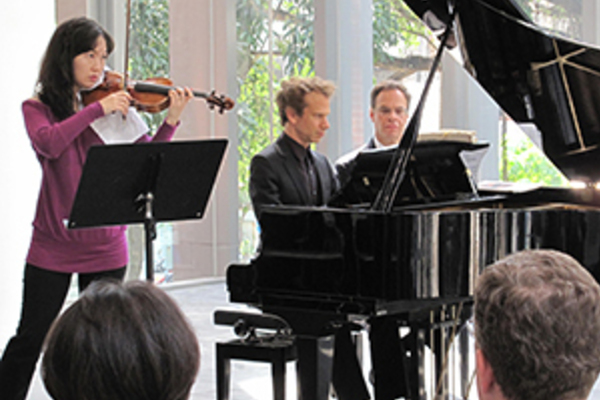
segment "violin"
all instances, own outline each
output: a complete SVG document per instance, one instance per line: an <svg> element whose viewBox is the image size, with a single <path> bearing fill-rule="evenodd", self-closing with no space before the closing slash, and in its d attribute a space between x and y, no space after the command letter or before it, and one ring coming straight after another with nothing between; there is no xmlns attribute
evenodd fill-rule
<svg viewBox="0 0 600 400"><path fill-rule="evenodd" d="M132 104L137 110L150 113L156 113L164 110L169 107L170 101L168 94L169 90L175 89L172 80L162 77L154 78L150 78L143 81L136 81L128 80L126 84L123 75L114 71L106 71L104 77L103 82L94 88L88 91L82 91L81 96L84 105L88 105L120 90L125 90L132 96ZM193 90L191 91L195 97L203 98L208 104L210 109L218 109L221 114L226 110L232 110L235 101L223 95L217 96L213 90L210 94Z"/></svg>

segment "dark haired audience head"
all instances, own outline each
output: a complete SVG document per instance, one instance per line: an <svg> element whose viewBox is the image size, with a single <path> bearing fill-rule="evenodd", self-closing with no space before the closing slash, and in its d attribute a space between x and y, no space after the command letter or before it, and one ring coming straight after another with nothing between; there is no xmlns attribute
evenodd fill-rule
<svg viewBox="0 0 600 400"><path fill-rule="evenodd" d="M149 283L140 281L123 284L111 281L98 281L91 284L77 301L72 305L56 320L47 337L42 365L42 376L47 390L54 400L184 400L188 398L199 368L199 348L195 334L177 305L165 292Z"/></svg>
<svg viewBox="0 0 600 400"><path fill-rule="evenodd" d="M600 372L600 287L591 274L569 255L553 250L533 250L513 254L486 268L477 281L475 293L475 323L477 374L480 400L582 400L587 398Z"/></svg>

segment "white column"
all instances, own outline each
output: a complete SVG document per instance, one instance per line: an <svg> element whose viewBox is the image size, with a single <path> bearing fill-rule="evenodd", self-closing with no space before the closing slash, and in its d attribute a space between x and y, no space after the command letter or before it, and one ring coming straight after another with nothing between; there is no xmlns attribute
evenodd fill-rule
<svg viewBox="0 0 600 400"><path fill-rule="evenodd" d="M87 16L89 11L88 1L84 0L55 0L56 8L56 20L58 24L62 23L66 20L74 17ZM29 11L34 10L30 5ZM97 0L89 0L90 2Z"/></svg>
<svg viewBox="0 0 600 400"><path fill-rule="evenodd" d="M238 245L237 135L235 110L221 114L210 110L202 99L189 105L184 113L181 125L176 135L177 140L190 140L220 138L228 139L229 143L205 216L199 220L174 223L174 266L178 279L223 275L227 266L237 260ZM219 94L225 94L235 100L237 87L235 78L236 24L236 0L181 0L170 2L170 21L171 77L176 84L189 86L201 91L209 92L214 89Z"/></svg>
<svg viewBox="0 0 600 400"><path fill-rule="evenodd" d="M337 89L331 105L332 109L330 118L331 128L317 148L334 161L341 155L363 144L372 135L372 125L368 116L369 94L373 84L372 5L370 0L315 0L315 49L316 75L336 83Z"/></svg>
<svg viewBox="0 0 600 400"><path fill-rule="evenodd" d="M125 66L125 53L127 46L126 40L127 24L127 15L126 10L127 4L127 0L113 0L109 1L103 0L88 0L88 17L95 20L112 36L115 43L115 48L113 52L110 56L107 65L114 70L123 73Z"/></svg>

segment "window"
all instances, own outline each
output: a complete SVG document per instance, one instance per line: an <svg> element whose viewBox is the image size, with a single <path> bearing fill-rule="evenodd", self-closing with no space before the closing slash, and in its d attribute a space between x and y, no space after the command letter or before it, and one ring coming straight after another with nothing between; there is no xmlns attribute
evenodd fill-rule
<svg viewBox="0 0 600 400"><path fill-rule="evenodd" d="M314 74L314 50L313 29L314 13L313 0L282 1L264 0L237 0L237 23L238 55L237 76L240 87L236 108L239 128L238 139L239 162L238 166L239 182L239 193L240 259L247 260L254 252L258 242L258 226L253 212L248 190L250 161L252 156L268 145L281 131L274 96L278 89L280 79L285 76L308 76Z"/></svg>

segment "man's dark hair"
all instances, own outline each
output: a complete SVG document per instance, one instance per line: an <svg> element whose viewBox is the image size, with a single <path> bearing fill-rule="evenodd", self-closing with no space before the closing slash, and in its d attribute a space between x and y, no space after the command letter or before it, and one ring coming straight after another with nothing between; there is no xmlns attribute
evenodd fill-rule
<svg viewBox="0 0 600 400"><path fill-rule="evenodd" d="M374 110L376 106L376 100L379 94L384 91L391 90L397 90L401 92L405 96L407 103L407 109L410 105L411 96L408 90L403 84L398 81L392 80L386 80L377 84L372 88L370 96L370 107Z"/></svg>
<svg viewBox="0 0 600 400"><path fill-rule="evenodd" d="M93 282L83 293L81 297L56 320L47 337L42 364L42 374L45 386L52 398L58 400L182 400L187 399L199 368L199 349L196 336L180 309L168 295L150 283L139 281L124 284L104 280Z"/></svg>
<svg viewBox="0 0 600 400"><path fill-rule="evenodd" d="M486 268L478 279L475 292L475 326L476 344L486 358L505 397L512 400L531 400L586 399L600 372L600 287L591 274L569 255L554 250L531 250L513 254Z"/></svg>

